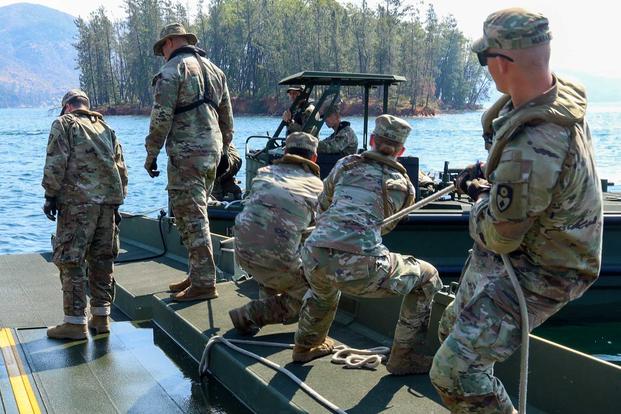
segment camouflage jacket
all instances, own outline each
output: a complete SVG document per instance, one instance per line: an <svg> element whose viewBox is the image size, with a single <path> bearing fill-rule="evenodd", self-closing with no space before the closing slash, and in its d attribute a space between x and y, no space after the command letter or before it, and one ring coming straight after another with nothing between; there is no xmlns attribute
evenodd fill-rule
<svg viewBox="0 0 621 414"><path fill-rule="evenodd" d="M205 83L201 66L191 50L196 50L204 54L200 49L186 47L177 52L161 69L153 79L154 91L154 101L152 109L149 133L144 142L148 155L157 155L165 143L168 156L181 156L202 155L212 152L220 153L224 143L231 142L233 134L233 115L225 74L205 57L200 57L206 68L208 78ZM174 109L192 104L204 97L205 87L213 104L203 104L194 109L176 114Z"/></svg>
<svg viewBox="0 0 621 414"><path fill-rule="evenodd" d="M305 101L295 109L292 115L292 120L287 126L286 134L288 135L294 132L301 132L305 123L310 117L315 108L312 102L308 101ZM315 130L314 128L310 131L303 131L308 133L314 134Z"/></svg>
<svg viewBox="0 0 621 414"><path fill-rule="evenodd" d="M113 130L104 122L101 114L85 110L78 110L61 116L52 123L47 149L47 153L42 183L46 197L55 197L59 203L82 204L90 203L116 205L122 204L127 192L128 177L121 146Z"/></svg>
<svg viewBox="0 0 621 414"><path fill-rule="evenodd" d="M299 251L303 232L314 220L315 210L317 206L317 197L324 186L319 178L319 167L311 161L295 155L286 155L272 165L259 169L257 176L253 179L250 194L245 203L243 211L236 216L234 231L236 239L235 244L236 253L244 259L263 267L282 271L301 268L301 262Z"/></svg>
<svg viewBox="0 0 621 414"><path fill-rule="evenodd" d="M351 127L349 122L344 122L340 123L335 132L325 139L319 142L317 152L321 154L337 154L341 156L351 155L357 153L358 141L355 133Z"/></svg>
<svg viewBox="0 0 621 414"><path fill-rule="evenodd" d="M601 189L596 169L590 132L585 118L586 98L583 88L555 77L555 86L545 94L518 108L513 108L508 97L501 98L484 117L484 129L493 130L493 140L485 172L492 188L490 194L479 199L471 213L470 232L475 241L495 253L509 253L521 283L529 290L547 297L566 300L573 299L598 277L601 261L603 221L603 207ZM513 224L511 234L501 233L497 230L506 222Z"/></svg>
<svg viewBox="0 0 621 414"><path fill-rule="evenodd" d="M385 218L412 204L414 200L414 189L404 167L395 160L372 150L359 155L351 155L339 160L324 182L324 190L319 197L318 217L316 227L306 241L311 246L328 248L360 255L379 256L387 254L388 250L382 243L382 235L391 231L398 223L394 222L382 227L378 223Z"/></svg>

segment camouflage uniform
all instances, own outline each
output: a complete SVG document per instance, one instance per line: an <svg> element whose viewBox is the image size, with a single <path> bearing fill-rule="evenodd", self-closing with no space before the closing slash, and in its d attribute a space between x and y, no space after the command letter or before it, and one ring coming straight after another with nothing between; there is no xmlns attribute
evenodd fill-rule
<svg viewBox="0 0 621 414"><path fill-rule="evenodd" d="M243 211L237 215L234 231L236 239L235 243L236 257L239 263L263 288L278 294L264 299L254 300L244 306L250 319L258 327L272 323L281 323L297 317L302 303L302 299L308 287L303 275L300 248L303 232L314 220L315 210L317 206L317 197L324 187L319 177L319 168L314 162L297 155L285 154L283 158L275 161L273 165L261 168L253 180L250 194L244 205ZM287 140L287 148L291 148L291 136L304 135L313 139L316 150L317 139L307 134L296 133L290 135Z"/></svg>
<svg viewBox="0 0 621 414"><path fill-rule="evenodd" d="M287 128L286 133L288 135L294 132L301 132L303 127L306 122L310 117L315 108L313 104L307 100L305 100L299 104L292 114L292 120L287 124ZM311 134L316 130L312 129Z"/></svg>
<svg viewBox="0 0 621 414"><path fill-rule="evenodd" d="M236 175L242 167L242 160L238 151L234 144L232 142L225 148L216 172L216 177L211 195L218 200L222 200L226 198L228 194L232 194L234 200L241 199L242 189L237 185Z"/></svg>
<svg viewBox="0 0 621 414"><path fill-rule="evenodd" d="M91 314L101 316L109 315L114 292L113 262L118 253L118 224L115 217L115 210L122 203L127 192L127 171L123 158L122 148L113 131L104 122L101 114L81 109L61 116L52 123L47 149L47 154L42 184L47 198L55 198L58 204L58 219L56 235L53 242L53 261L59 269L62 284L65 322L73 324L86 324L86 292L84 282L84 267L87 262L91 300Z"/></svg>
<svg viewBox="0 0 621 414"><path fill-rule="evenodd" d="M223 145L231 142L233 131L233 115L225 74L205 57L205 52L193 46L186 46L176 50L154 78L154 101L151 115L150 130L145 142L148 162L155 159L165 142L168 156L168 192L178 228L189 254L190 277L193 285L199 288L214 287L216 275L207 210L209 196L212 190ZM206 96L210 101L179 114L179 109L199 101ZM166 35L167 26L161 34ZM207 80L202 74L206 70Z"/></svg>
<svg viewBox="0 0 621 414"><path fill-rule="evenodd" d="M319 142L318 149L318 154L337 154L341 156L351 155L357 153L358 141L355 133L351 127L349 122L344 121L339 124L337 129L330 136Z"/></svg>
<svg viewBox="0 0 621 414"><path fill-rule="evenodd" d="M319 198L319 213L316 227L306 241L302 253L304 271L312 290L305 296L295 340L296 345L309 348L322 343L326 337L333 320L341 291L355 296L377 298L400 295L404 297L394 337L395 343L408 345L421 344L429 317L429 308L433 294L442 287L435 267L411 256L392 253L382 244L382 235L388 233L397 225L396 221L381 227L378 223L385 218L412 204L414 200L414 189L403 166L393 158L384 156L378 152L369 151L359 155L350 155L339 161L324 182L324 191ZM382 115L376 122L376 133L384 120L391 116ZM401 133L404 142L410 127Z"/></svg>
<svg viewBox="0 0 621 414"><path fill-rule="evenodd" d="M600 267L603 217L601 191L595 167L590 131L585 120L586 98L582 87L555 77L553 89L518 108L513 108L509 96L502 97L483 117L483 130L494 138L485 171L491 186L491 193L480 196L470 215L470 233L475 242L455 300L443 315L439 333L444 342L436 354L430 375L434 385L451 411L457 413L512 413L513 406L501 382L492 375L495 361L504 361L517 350L520 344L520 316L518 300L499 254L508 254L526 298L530 329L536 328L568 302L580 296L598 277ZM493 37L488 23L508 15L518 22L517 27L527 27L533 22L539 23L535 39L549 39L546 18L519 10L510 10L491 15L486 24L486 36ZM496 228L504 223L523 224L519 234L503 235ZM514 48L528 47L519 43L520 38L512 38ZM510 19L498 22L501 26L509 24Z"/></svg>

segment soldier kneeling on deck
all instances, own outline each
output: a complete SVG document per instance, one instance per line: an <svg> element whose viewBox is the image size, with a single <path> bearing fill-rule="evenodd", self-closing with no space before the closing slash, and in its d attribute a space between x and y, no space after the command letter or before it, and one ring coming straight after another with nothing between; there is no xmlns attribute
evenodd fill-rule
<svg viewBox="0 0 621 414"><path fill-rule="evenodd" d="M62 98L62 115L53 122L47 148L47 154L42 185L45 190L44 214L54 222L58 213L57 231L54 241L53 261L60 270L65 315L63 324L48 329L47 337L61 339L86 339L86 292L84 274L85 261L88 265L91 312L92 316L87 326L98 333L109 332L109 316L114 293L113 262L118 253L118 224L121 219L118 209L127 193L127 171L123 158L122 148L113 131L104 122L101 114L89 110L89 99L82 90L71 90Z"/></svg>
<svg viewBox="0 0 621 414"><path fill-rule="evenodd" d="M239 263L261 286L262 297L229 312L235 328L243 334L253 335L264 325L286 322L297 318L303 299L308 287L303 275L300 246L304 231L314 220L317 198L323 187L319 174L319 167L315 162L317 158L317 138L307 133L295 132L286 137L285 154L272 165L261 168L252 182L250 193L242 212L237 215L234 229L236 257Z"/></svg>
<svg viewBox="0 0 621 414"><path fill-rule="evenodd" d="M408 255L392 253L382 244L382 235L388 233L397 225L397 221L381 226L381 220L411 205L415 197L414 189L405 169L396 159L404 150L404 144L411 128L406 121L390 115L383 115L377 118L371 141L372 150L358 155L347 156L338 162L324 182L324 190L319 197L317 225L306 241L302 250L304 271L311 288L304 298L292 357L294 361L305 362L331 353L334 345L327 335L335 315L341 291L360 297L378 298L404 295L387 370L393 374L400 375L428 372L432 359L423 346L428 323L432 297L442 286L437 270L430 264Z"/></svg>

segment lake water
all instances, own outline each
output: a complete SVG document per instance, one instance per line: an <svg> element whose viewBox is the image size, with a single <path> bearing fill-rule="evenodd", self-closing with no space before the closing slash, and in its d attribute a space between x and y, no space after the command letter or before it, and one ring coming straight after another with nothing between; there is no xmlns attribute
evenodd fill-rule
<svg viewBox="0 0 621 414"><path fill-rule="evenodd" d="M0 109L0 254L50 251L50 236L54 231L56 224L46 219L42 212L43 194L41 182L50 125L58 112L41 109ZM423 171L442 171L444 160L450 160L450 166L456 168L486 158L480 127L480 112L441 115L433 118L410 118L413 130L407 144L406 154L419 156ZM129 170L129 193L122 210L134 213L153 211L167 205L166 184L166 157L163 153L158 160L162 176L152 180L143 168L145 155L144 138L148 130L148 118L141 116L110 116L105 119L115 130L124 148L125 159ZM600 177L621 184L621 168L617 165L621 160L621 146L618 140L621 135L621 104L592 105L589 111L589 118L593 134ZM280 119L269 117L236 117L234 141L241 153L244 149L246 138L251 135L260 135L275 131ZM363 121L361 117L350 119L360 141L362 139ZM331 131L324 126L321 136L327 136ZM243 168L238 178L245 182ZM620 191L621 185L617 185L613 189Z"/></svg>

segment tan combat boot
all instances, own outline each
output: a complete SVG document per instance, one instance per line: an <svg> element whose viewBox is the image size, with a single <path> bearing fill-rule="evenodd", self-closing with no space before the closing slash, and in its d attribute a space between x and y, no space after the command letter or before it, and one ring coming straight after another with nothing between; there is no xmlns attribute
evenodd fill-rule
<svg viewBox="0 0 621 414"><path fill-rule="evenodd" d="M252 336L258 333L261 328L251 320L247 310L244 306L239 308L236 308L229 311L229 315L232 322L236 330L241 334L247 336Z"/></svg>
<svg viewBox="0 0 621 414"><path fill-rule="evenodd" d="M109 333L110 331L109 317L107 316L92 315L88 322L88 328L94 331L97 335L105 333Z"/></svg>
<svg viewBox="0 0 621 414"><path fill-rule="evenodd" d="M87 329L85 324L78 324L64 323L47 329L47 337L54 339L62 339L81 340L87 338Z"/></svg>
<svg viewBox="0 0 621 414"><path fill-rule="evenodd" d="M321 344L314 346L310 347L306 347L298 345L295 345L292 355L292 360L295 362L299 362L303 363L331 354L333 351L334 345L334 341L327 337Z"/></svg>
<svg viewBox="0 0 621 414"><path fill-rule="evenodd" d="M174 301L178 302L191 301L195 301L213 299L217 298L218 294L215 286L211 287L200 288L192 285L180 292L171 294L170 298Z"/></svg>
<svg viewBox="0 0 621 414"><path fill-rule="evenodd" d="M424 374L429 372L433 361L433 356L422 354L413 347L400 346L393 344L389 359L386 365L387 370L393 375L397 375Z"/></svg>
<svg viewBox="0 0 621 414"><path fill-rule="evenodd" d="M183 291L184 290L191 286L191 281L189 277L187 277L187 278L180 282L170 284L169 287L169 291L174 293Z"/></svg>

